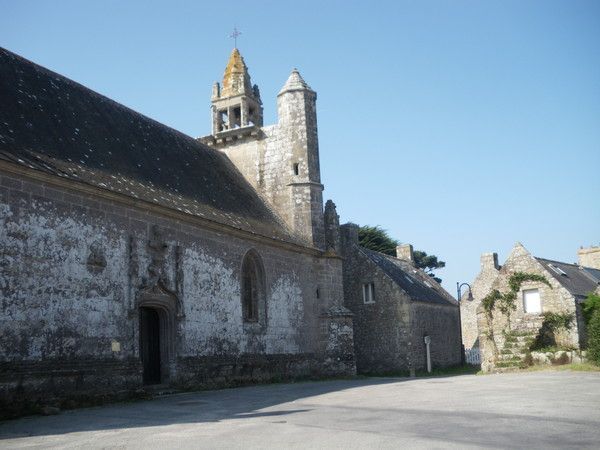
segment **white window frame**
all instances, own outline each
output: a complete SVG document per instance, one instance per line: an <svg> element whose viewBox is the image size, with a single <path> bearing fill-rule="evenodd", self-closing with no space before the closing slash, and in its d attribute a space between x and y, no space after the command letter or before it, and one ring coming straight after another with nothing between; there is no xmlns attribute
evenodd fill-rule
<svg viewBox="0 0 600 450"><path fill-rule="evenodd" d="M362 284L362 290L363 300L364 304L371 304L375 303L374 282L369 282L371 283L366 283Z"/></svg>
<svg viewBox="0 0 600 450"><path fill-rule="evenodd" d="M525 289L522 291L523 305L523 309L525 314L536 314L538 315L542 313L542 302L540 293L539 289L535 288L536 289ZM527 299L529 293L533 294L537 294L537 306L539 307L534 310L528 308L528 297Z"/></svg>

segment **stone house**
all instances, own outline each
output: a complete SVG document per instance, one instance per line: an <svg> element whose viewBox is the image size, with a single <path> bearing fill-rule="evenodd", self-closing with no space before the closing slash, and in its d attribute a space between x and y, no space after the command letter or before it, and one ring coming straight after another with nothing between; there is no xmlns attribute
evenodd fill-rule
<svg viewBox="0 0 600 450"><path fill-rule="evenodd" d="M458 302L424 271L415 267L412 246L407 244L396 248L397 258L361 247L358 238L358 227L353 224L342 225L342 253L344 261L345 306L354 313L354 340L358 373L379 373L424 370L427 366L425 336L430 338L430 355L432 367L445 367L461 364L460 328Z"/></svg>
<svg viewBox="0 0 600 450"><path fill-rule="evenodd" d="M460 302L463 344L465 349L480 348L483 369L492 369L498 362L498 354L506 343L507 330L511 330L515 336L509 338L515 341L514 347L521 346L520 351L525 353L528 340L537 334L543 322L543 313L548 312L572 314L574 318L573 325L570 330L562 330L557 334L556 339L558 345L566 348L581 349L585 347L585 328L581 310L581 304L589 292L600 292L600 247L593 247L579 250L579 264L572 264L536 257L530 254L522 244L516 243L502 267L498 263L497 253L484 253L481 258L481 271L472 284L472 301L463 296ZM511 314L510 325L503 315L495 313L491 324L487 319L481 304L482 299L495 288L504 293L507 289L508 279L516 272L523 272L544 276L549 284L530 281L524 283L517 294L516 310ZM509 357L514 356L507 351Z"/></svg>
<svg viewBox="0 0 600 450"><path fill-rule="evenodd" d="M345 285L339 218L331 200L323 207L316 114L316 94L294 69L277 97L278 124L263 126L262 99L237 48L232 52L222 82L212 88L212 134L193 139L6 50L0 48L0 288L2 313L0 320L0 409L8 416L28 406L52 403L90 401L127 395L143 386L204 387L307 376L353 375L356 370L352 313L346 306ZM400 323L404 327L434 321L425 317L438 311L425 309L421 318ZM422 365L424 348L416 344L407 354ZM456 333L451 327L435 331Z"/></svg>

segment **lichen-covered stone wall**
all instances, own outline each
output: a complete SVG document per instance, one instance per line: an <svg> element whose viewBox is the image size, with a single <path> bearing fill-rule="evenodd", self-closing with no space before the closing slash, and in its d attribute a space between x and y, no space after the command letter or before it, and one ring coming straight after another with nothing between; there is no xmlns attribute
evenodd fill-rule
<svg viewBox="0 0 600 450"><path fill-rule="evenodd" d="M0 291L2 295L0 326L0 399L4 405L19 401L37 404L84 396L105 396L142 386L139 307L158 304L169 315L164 367L166 383L188 386L215 385L327 373L352 374L352 364L330 364L340 332L322 333L331 321L322 317L323 311L341 302L341 260L321 257L313 250L280 246L267 240L245 238L238 234L211 229L147 208L78 191L76 184L63 187L17 175L0 172ZM251 248L260 256L264 268L266 306L259 324L243 322L240 283L242 259ZM347 342L338 351L347 360ZM345 326L352 328L351 318Z"/></svg>

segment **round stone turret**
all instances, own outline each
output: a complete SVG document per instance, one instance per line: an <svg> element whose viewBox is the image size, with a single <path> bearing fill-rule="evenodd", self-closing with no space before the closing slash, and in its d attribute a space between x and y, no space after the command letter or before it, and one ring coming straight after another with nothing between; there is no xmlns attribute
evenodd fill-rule
<svg viewBox="0 0 600 450"><path fill-rule="evenodd" d="M294 68L291 73L282 89L279 92L278 96L283 94L286 92L294 91L303 90L309 91L314 93L314 92L301 76L298 70Z"/></svg>

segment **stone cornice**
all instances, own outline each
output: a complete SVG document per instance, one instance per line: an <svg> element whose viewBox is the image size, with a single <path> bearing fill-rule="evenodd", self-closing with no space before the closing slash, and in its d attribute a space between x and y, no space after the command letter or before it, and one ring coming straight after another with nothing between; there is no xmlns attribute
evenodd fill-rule
<svg viewBox="0 0 600 450"><path fill-rule="evenodd" d="M260 139L265 136L261 128L255 125L231 129L220 132L215 135L209 135L197 138L198 141L211 147L221 147L233 142L253 139L254 140Z"/></svg>
<svg viewBox="0 0 600 450"><path fill-rule="evenodd" d="M288 183L287 186L312 186L320 188L322 190L324 190L324 185L321 183L310 181L306 181L304 182L296 182Z"/></svg>

